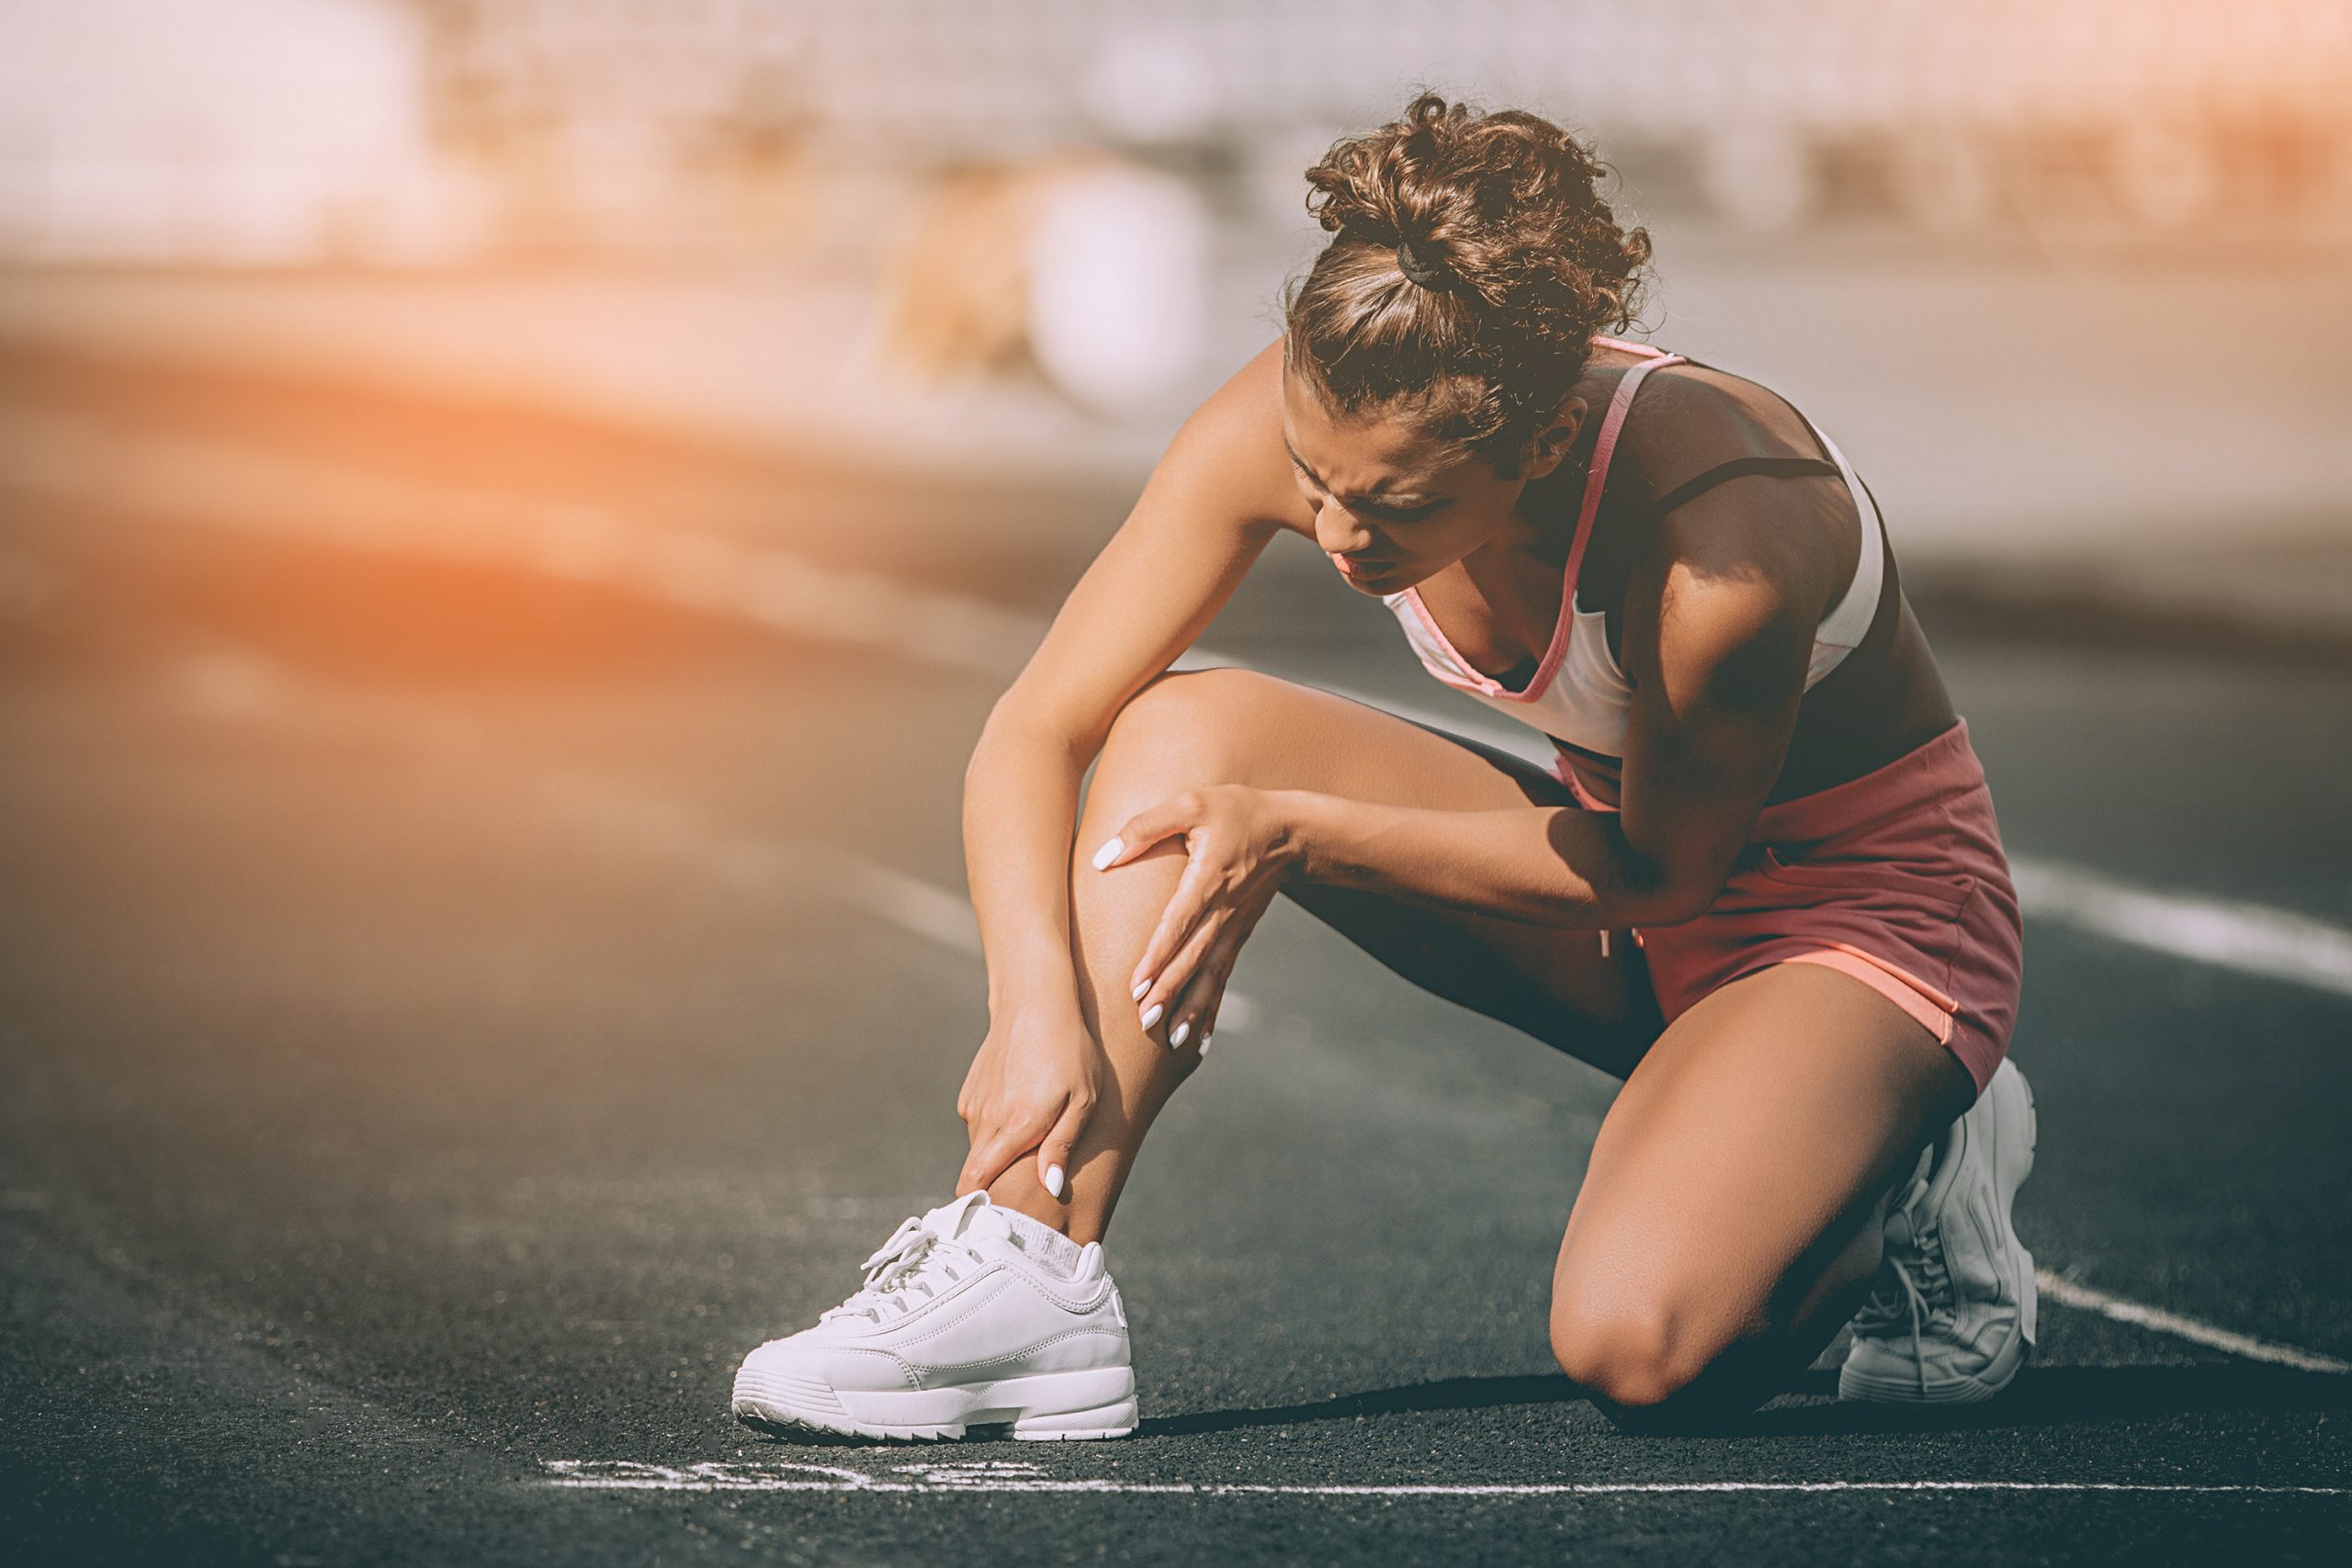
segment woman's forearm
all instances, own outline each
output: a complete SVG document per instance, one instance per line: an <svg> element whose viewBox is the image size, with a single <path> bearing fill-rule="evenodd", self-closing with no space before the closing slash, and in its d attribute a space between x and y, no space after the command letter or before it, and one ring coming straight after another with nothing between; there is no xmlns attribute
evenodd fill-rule
<svg viewBox="0 0 2352 1568"><path fill-rule="evenodd" d="M1298 874L1307 881L1378 891L1539 925L1583 929L1672 923L1689 917L1688 899L1627 844L1613 815L1565 807L1533 807L1461 812L1370 804L1315 791L1271 791L1293 834Z"/></svg>
<svg viewBox="0 0 2352 1568"><path fill-rule="evenodd" d="M1076 1002L1076 973L1071 949L1069 877L1080 790L1087 762L1066 739L1000 716L992 715L972 753L966 773L962 822L969 891L978 920L987 965L990 1015L1039 999Z"/></svg>

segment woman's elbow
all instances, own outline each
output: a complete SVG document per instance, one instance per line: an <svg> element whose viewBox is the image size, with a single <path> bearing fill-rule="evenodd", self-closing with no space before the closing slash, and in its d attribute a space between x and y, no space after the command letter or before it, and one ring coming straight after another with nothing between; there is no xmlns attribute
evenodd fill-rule
<svg viewBox="0 0 2352 1568"><path fill-rule="evenodd" d="M1724 879L1721 874L1706 876L1679 874L1666 868L1655 868L1630 880L1622 896L1621 908L1625 924L1644 928L1671 927L1689 922L1710 909L1722 889Z"/></svg>
<svg viewBox="0 0 2352 1568"><path fill-rule="evenodd" d="M1018 754L1034 755L1058 751L1074 756L1091 757L1101 749L1101 733L1073 723L1067 716L1055 713L1034 703L1010 702L1010 693L992 707L967 764L967 775L982 757L1000 748L1010 748Z"/></svg>

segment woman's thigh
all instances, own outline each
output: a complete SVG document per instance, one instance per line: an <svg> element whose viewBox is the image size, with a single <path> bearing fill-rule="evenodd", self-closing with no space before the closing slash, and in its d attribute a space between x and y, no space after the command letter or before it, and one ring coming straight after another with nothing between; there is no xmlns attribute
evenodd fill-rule
<svg viewBox="0 0 2352 1568"><path fill-rule="evenodd" d="M1190 784L1216 782L1322 792L1377 804L1463 811L1577 804L1559 780L1522 759L1331 693L1251 671L1212 669L1163 674L1135 695L1119 714L1090 784L1080 841L1090 844L1136 811ZM1637 947L1621 941L1604 956L1595 931L1539 926L1361 890L1294 881L1282 892L1404 978L1442 998L1504 1022L1622 1077L1662 1028Z"/></svg>
<svg viewBox="0 0 2352 1568"><path fill-rule="evenodd" d="M1815 964L1778 964L1711 992L1676 1019L1634 1069L1604 1119L1558 1255L1552 1316L1554 1346L1569 1373L1637 1404L1683 1388L1736 1342L1770 1336L1809 1315L1824 1273L1877 1217L1877 1201L1922 1148L1973 1100L1975 1086L1957 1059L1894 1003L1852 977Z"/></svg>

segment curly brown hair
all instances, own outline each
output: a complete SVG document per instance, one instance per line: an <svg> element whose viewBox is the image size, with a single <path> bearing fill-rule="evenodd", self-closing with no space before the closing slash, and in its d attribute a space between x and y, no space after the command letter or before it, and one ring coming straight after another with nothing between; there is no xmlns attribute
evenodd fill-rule
<svg viewBox="0 0 2352 1568"><path fill-rule="evenodd" d="M1532 436L1547 423L1584 369L1595 333L1630 325L1652 247L1645 229L1623 230L1596 186L1604 168L1588 146L1541 116L1517 109L1483 113L1425 90L1389 125L1337 141L1307 174L1307 208L1334 237L1284 301L1284 359L1336 412L1408 417L1443 446L1485 457L1503 478L1516 478Z"/></svg>

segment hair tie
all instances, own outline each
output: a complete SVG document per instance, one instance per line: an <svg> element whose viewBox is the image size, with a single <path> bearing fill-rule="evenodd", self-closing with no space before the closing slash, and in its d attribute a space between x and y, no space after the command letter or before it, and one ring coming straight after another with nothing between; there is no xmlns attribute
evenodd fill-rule
<svg viewBox="0 0 2352 1568"><path fill-rule="evenodd" d="M1448 280L1448 273L1441 266L1425 261L1415 254L1408 241L1399 243L1396 248L1396 258L1398 268L1405 277L1421 288L1442 291Z"/></svg>

